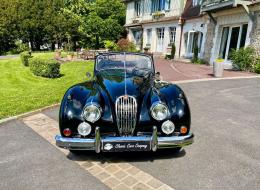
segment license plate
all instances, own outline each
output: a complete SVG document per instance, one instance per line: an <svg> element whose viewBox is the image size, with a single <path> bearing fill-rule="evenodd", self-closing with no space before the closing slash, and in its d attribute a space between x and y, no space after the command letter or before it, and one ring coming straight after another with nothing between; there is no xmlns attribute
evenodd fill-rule
<svg viewBox="0 0 260 190"><path fill-rule="evenodd" d="M149 151L151 150L151 146L149 141L140 141L128 142L122 141L119 141L115 142L103 142L102 145L102 150L105 152L114 152L131 151Z"/></svg>

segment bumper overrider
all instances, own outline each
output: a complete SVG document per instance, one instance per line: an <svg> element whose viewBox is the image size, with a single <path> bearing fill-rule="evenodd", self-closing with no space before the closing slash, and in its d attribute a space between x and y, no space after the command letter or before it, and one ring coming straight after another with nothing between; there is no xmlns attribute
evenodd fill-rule
<svg viewBox="0 0 260 190"><path fill-rule="evenodd" d="M180 136L158 137L157 134L157 128L153 126L153 132L151 136L136 136L116 137L112 136L100 137L100 131L99 127L96 127L95 132L95 138L73 138L63 137L60 135L56 135L55 139L56 141L56 145L59 147L72 150L95 150L96 153L104 152L125 151L155 151L158 149L173 148L186 146L193 143L194 134L190 133L184 136Z"/></svg>

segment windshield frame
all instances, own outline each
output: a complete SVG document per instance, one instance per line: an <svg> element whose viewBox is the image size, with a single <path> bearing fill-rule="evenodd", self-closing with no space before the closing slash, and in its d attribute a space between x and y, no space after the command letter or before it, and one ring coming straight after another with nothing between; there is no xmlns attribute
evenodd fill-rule
<svg viewBox="0 0 260 190"><path fill-rule="evenodd" d="M142 53L125 52L109 52L107 53L102 53L96 56L95 61L94 72L97 73L102 71L103 70L98 70L97 68L97 64L99 63L97 63L99 56L114 55L123 55L125 53L127 55L137 55L146 57L150 59L151 63L151 72L154 73L155 73L154 63L153 58L151 55L149 55ZM113 69L112 67L111 69Z"/></svg>

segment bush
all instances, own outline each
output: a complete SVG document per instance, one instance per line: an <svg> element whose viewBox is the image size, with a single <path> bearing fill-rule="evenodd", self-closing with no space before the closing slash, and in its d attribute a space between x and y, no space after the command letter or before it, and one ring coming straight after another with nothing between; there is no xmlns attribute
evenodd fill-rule
<svg viewBox="0 0 260 190"><path fill-rule="evenodd" d="M191 62L195 64L208 64L207 61L203 60L205 59L200 59L198 58L196 59L192 59Z"/></svg>
<svg viewBox="0 0 260 190"><path fill-rule="evenodd" d="M239 70L246 71L253 71L254 67L255 57L255 50L253 48L249 47L245 48L242 48L237 51L233 49L232 48L231 56L232 57L230 57L232 61L233 67Z"/></svg>
<svg viewBox="0 0 260 190"><path fill-rule="evenodd" d="M260 59L259 57L256 61L255 68L254 67L254 72L260 74Z"/></svg>
<svg viewBox="0 0 260 190"><path fill-rule="evenodd" d="M50 59L36 58L34 58L30 60L30 69L34 75L39 76L50 78L56 78L60 76L60 65L56 60Z"/></svg>
<svg viewBox="0 0 260 190"><path fill-rule="evenodd" d="M174 59L176 51L176 48L174 43L172 43L171 47L172 45L171 50L171 59Z"/></svg>
<svg viewBox="0 0 260 190"><path fill-rule="evenodd" d="M197 45L194 47L193 57L192 62L195 63L196 63L198 59L199 49Z"/></svg>
<svg viewBox="0 0 260 190"><path fill-rule="evenodd" d="M24 66L29 66L29 60L31 57L31 56L30 52L26 51L25 51L21 53L20 56L21 62L22 62Z"/></svg>
<svg viewBox="0 0 260 190"><path fill-rule="evenodd" d="M116 51L118 48L117 44L115 42L108 40L106 40L105 42L104 40L105 48L111 51Z"/></svg>
<svg viewBox="0 0 260 190"><path fill-rule="evenodd" d="M127 39L121 38L123 39L121 39L117 42L118 50L119 51L124 51L133 52L137 52L137 50L135 44L131 42Z"/></svg>
<svg viewBox="0 0 260 190"><path fill-rule="evenodd" d="M25 43L24 44L21 40L17 40L16 42L15 40L16 49L15 49L18 54L25 51L29 51L29 45Z"/></svg>

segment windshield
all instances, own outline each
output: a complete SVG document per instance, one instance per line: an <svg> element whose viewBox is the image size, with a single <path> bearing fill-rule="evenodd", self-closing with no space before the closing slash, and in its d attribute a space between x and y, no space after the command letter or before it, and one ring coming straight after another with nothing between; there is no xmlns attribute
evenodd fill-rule
<svg viewBox="0 0 260 190"><path fill-rule="evenodd" d="M130 70L137 69L143 70L141 69L147 70L151 70L152 72L153 67L151 58L149 56L138 54L118 53L110 53L108 54L103 54L98 56L96 60L96 70L98 71L102 70L115 69L125 69Z"/></svg>

